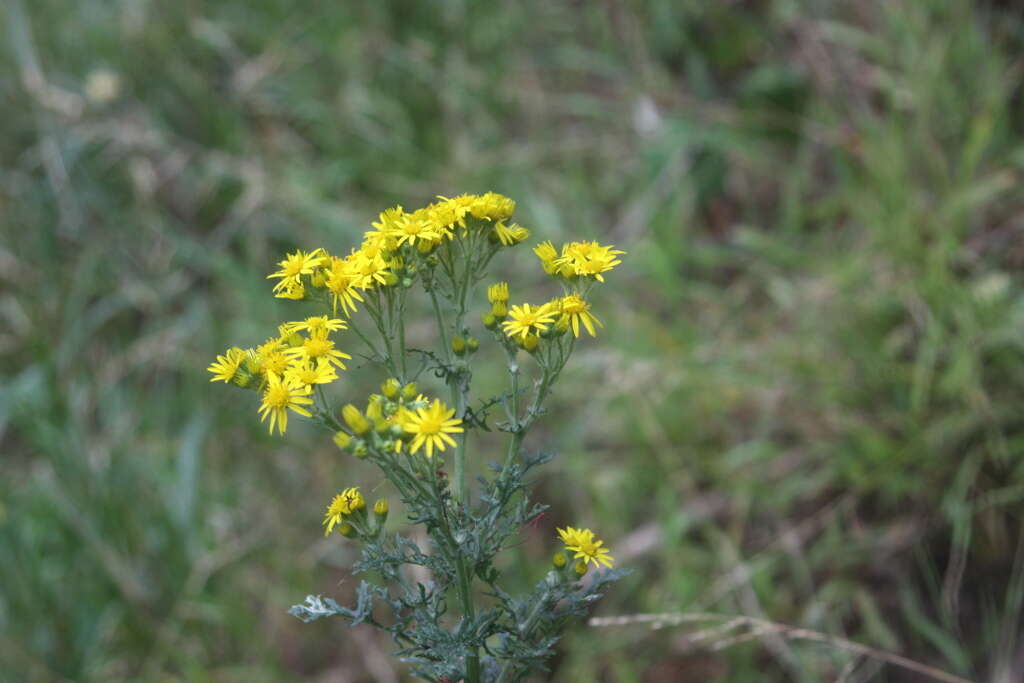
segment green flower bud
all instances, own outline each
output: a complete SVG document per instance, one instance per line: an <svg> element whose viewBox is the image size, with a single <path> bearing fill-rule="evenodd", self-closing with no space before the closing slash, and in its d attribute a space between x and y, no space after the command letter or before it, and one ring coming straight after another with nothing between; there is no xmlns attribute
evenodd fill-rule
<svg viewBox="0 0 1024 683"><path fill-rule="evenodd" d="M469 353L475 353L479 348L479 340L474 337L468 337L466 340L466 347Z"/></svg>
<svg viewBox="0 0 1024 683"><path fill-rule="evenodd" d="M321 288L325 287L327 278L326 272L321 269L317 269L313 274L310 281L312 286L315 288Z"/></svg>
<svg viewBox="0 0 1024 683"><path fill-rule="evenodd" d="M339 532L344 536L349 538L353 538L357 536L357 532L354 526L347 522L342 522L338 527Z"/></svg>
<svg viewBox="0 0 1024 683"><path fill-rule="evenodd" d="M533 352L539 344L539 338L534 335L528 335L524 338L518 338L519 344L522 348L528 352Z"/></svg>
<svg viewBox="0 0 1024 683"><path fill-rule="evenodd" d="M489 312L481 314L482 323L486 329L490 330L494 330L497 326L498 322L494 315Z"/></svg>
<svg viewBox="0 0 1024 683"><path fill-rule="evenodd" d="M389 510L389 504L387 499L382 498L376 501L373 508L374 514L383 521L387 517Z"/></svg>
<svg viewBox="0 0 1024 683"><path fill-rule="evenodd" d="M355 458L361 459L365 459L368 454L368 449L365 442L359 441L353 449L353 454Z"/></svg>
<svg viewBox="0 0 1024 683"><path fill-rule="evenodd" d="M345 432L341 431L337 431L333 438L334 442L340 449L345 450L348 448L352 440L351 436Z"/></svg>
<svg viewBox="0 0 1024 683"><path fill-rule="evenodd" d="M580 560L575 563L574 569L577 575L582 576L586 574L588 568L586 561Z"/></svg>
<svg viewBox="0 0 1024 683"><path fill-rule="evenodd" d="M402 397L407 401L411 401L415 399L418 394L418 387L415 382L411 382L403 387L402 392Z"/></svg>
<svg viewBox="0 0 1024 683"><path fill-rule="evenodd" d="M503 321L507 316L508 312L507 303L502 301L497 301L492 304L491 313L497 321Z"/></svg>
<svg viewBox="0 0 1024 683"><path fill-rule="evenodd" d="M398 276L394 272L388 271L383 274L384 280L384 286L393 286L398 284L399 280Z"/></svg>
<svg viewBox="0 0 1024 683"><path fill-rule="evenodd" d="M414 283L414 281L410 278L407 277L402 279L402 283L401 283L403 288L408 289L412 287Z"/></svg>
<svg viewBox="0 0 1024 683"><path fill-rule="evenodd" d="M567 564L567 559L564 554L565 553L560 552L555 554L552 558L552 564L556 569L560 569L564 568Z"/></svg>
<svg viewBox="0 0 1024 683"><path fill-rule="evenodd" d="M381 391L383 395L389 399L393 400L398 397L401 387L399 380L395 378L388 378L381 386Z"/></svg>
<svg viewBox="0 0 1024 683"><path fill-rule="evenodd" d="M451 347L454 353L461 356L465 353L466 346L466 342L464 338L460 335L455 335L451 341Z"/></svg>

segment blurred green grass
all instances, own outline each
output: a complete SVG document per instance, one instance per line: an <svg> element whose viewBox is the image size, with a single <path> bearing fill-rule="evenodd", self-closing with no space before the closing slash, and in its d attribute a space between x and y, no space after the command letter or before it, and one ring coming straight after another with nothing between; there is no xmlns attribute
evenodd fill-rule
<svg viewBox="0 0 1024 683"><path fill-rule="evenodd" d="M339 456L320 434L298 428L285 441L265 436L250 407L208 384L204 367L227 344L258 342L291 309L269 298L264 274L286 248L348 245L384 206L422 204L434 195L493 189L518 199L520 220L541 240L586 234L630 251L597 303L607 334L583 345L545 423L543 437L560 451L537 493L555 504L547 527L570 520L596 528L635 573L599 604L600 615L705 610L764 617L859 640L974 679L1021 676L1022 502L1021 224L1020 19L998 3L934 2L547 3L282 3L116 3L7 0L0 49L0 350L4 378L0 386L0 680L398 680L378 658L389 645L336 624L301 625L284 612L307 592L350 593L352 548L318 538L320 506L343 481L375 482L371 471ZM714 652L695 646L682 629L580 627L564 641L551 678L569 681L779 680L916 680L823 646L758 639ZM529 531L514 560L541 565L549 552L551 528ZM539 272L525 250L510 260L508 277Z"/></svg>

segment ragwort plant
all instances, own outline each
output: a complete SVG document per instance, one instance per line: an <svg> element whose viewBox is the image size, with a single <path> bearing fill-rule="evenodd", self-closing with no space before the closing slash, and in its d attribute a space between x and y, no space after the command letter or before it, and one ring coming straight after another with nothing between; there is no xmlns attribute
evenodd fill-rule
<svg viewBox="0 0 1024 683"><path fill-rule="evenodd" d="M468 318L477 301L473 295L497 253L525 241L530 232L510 220L515 201L495 193L444 198L412 213L397 207L383 212L360 246L342 258L321 248L287 255L270 277L276 297L320 303L325 314L283 324L276 335L254 349L230 348L209 367L214 379L260 394L259 418L284 435L292 412L327 427L341 451L375 464L403 501L410 525L423 525L430 543L427 548L385 527L390 503L382 498L369 507L358 486L345 488L327 506L323 527L361 545L361 560L353 568L376 579L360 583L355 606L347 609L328 597L310 596L289 611L304 621L339 615L354 625L366 623L389 632L415 675L433 681L515 681L543 667L568 619L584 615L605 584L622 576L608 550L589 528L557 529L561 544L544 579L528 595L512 596L502 589L495 558L518 532L548 507L530 500L527 473L551 459L546 453L529 454L522 442L539 417L583 330L593 337L601 323L589 308L588 295L620 261L622 251L593 242L570 242L558 250L548 241L533 249L547 274L562 285L561 295L545 303L511 305L508 283L490 284L480 321L507 361L508 388L497 396L474 395L472 361L481 341L471 336ZM368 363L382 372L381 392L335 411L326 391L353 358L339 347L361 344ZM469 435L492 425L505 434L508 445L474 495L465 477ZM419 303L436 325L437 344L435 349L410 348L406 340L407 317ZM448 403L420 392L419 382L432 376L444 381ZM432 578L420 582L405 568L417 564ZM445 458L453 451L451 475ZM453 598L459 613L448 614Z"/></svg>

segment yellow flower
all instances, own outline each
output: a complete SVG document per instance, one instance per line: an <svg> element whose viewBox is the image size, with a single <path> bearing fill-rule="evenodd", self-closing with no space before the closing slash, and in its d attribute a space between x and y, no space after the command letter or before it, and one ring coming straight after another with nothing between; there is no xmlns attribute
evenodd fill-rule
<svg viewBox="0 0 1024 683"><path fill-rule="evenodd" d="M533 250L536 255L540 259L545 272L550 275L556 275L558 272L558 267L555 262L558 258L559 254L550 241L546 241L537 245Z"/></svg>
<svg viewBox="0 0 1024 683"><path fill-rule="evenodd" d="M414 412L406 411L403 415L403 422L402 427L409 433L415 435L410 445L410 453L415 454L425 443L427 458L432 457L435 447L439 452L445 450L447 444L454 447L456 443L448 434L457 433L462 433L461 419L453 418L455 410L449 409L436 398L429 407L421 408Z"/></svg>
<svg viewBox="0 0 1024 683"><path fill-rule="evenodd" d="M514 212L516 204L514 200L493 192L488 192L483 195L474 198L470 206L470 213L476 218L494 221L507 220Z"/></svg>
<svg viewBox="0 0 1024 683"><path fill-rule="evenodd" d="M307 386L329 383L338 379L334 369L328 361L321 359L315 363L310 360L306 359L296 362L285 371L284 376L286 380L291 380L295 383Z"/></svg>
<svg viewBox="0 0 1024 683"><path fill-rule="evenodd" d="M342 359L352 359L350 355L334 348L334 342L330 340L326 332L321 332L304 339L301 345L286 350L285 353L298 360L318 361L322 360L335 365L342 370L347 369Z"/></svg>
<svg viewBox="0 0 1024 683"><path fill-rule="evenodd" d="M294 380L280 379L277 374L267 373L267 385L259 411L262 422L269 416L270 418L269 430L272 434L276 423L280 434L284 434L287 427L289 409L305 417L311 417L311 413L303 406L314 403L307 395L312 391L310 386L296 383Z"/></svg>
<svg viewBox="0 0 1024 683"><path fill-rule="evenodd" d="M368 289L378 284L382 285L387 284L389 272L387 264L379 250L361 248L350 256L352 260L352 268L358 277L357 286L363 289Z"/></svg>
<svg viewBox="0 0 1024 683"><path fill-rule="evenodd" d="M269 275L266 278L282 278L279 282L275 284L273 291L278 292L295 285L301 285L301 275L311 275L314 268L320 265L325 258L323 249L319 248L307 254L298 249L294 254L287 254L285 259L278 263L281 269Z"/></svg>
<svg viewBox="0 0 1024 683"><path fill-rule="evenodd" d="M284 325L282 332L292 333L304 331L308 331L311 334L315 334L347 329L347 323L341 319L333 318L325 315L308 317L301 321L289 322Z"/></svg>
<svg viewBox="0 0 1024 683"><path fill-rule="evenodd" d="M588 242L572 242L563 246L561 256L555 261L555 265L559 266L561 274L565 275L567 270L572 275L595 277L598 281L605 282L602 273L609 271L622 262L616 257L626 253L611 246L604 246L594 241Z"/></svg>
<svg viewBox="0 0 1024 683"><path fill-rule="evenodd" d="M354 404L348 404L342 408L342 416L348 426L352 429L355 434L360 435L364 434L370 429L371 425Z"/></svg>
<svg viewBox="0 0 1024 683"><path fill-rule="evenodd" d="M439 242L441 235L434 228L427 217L415 214L403 216L391 230L387 233L396 239L399 246L406 243L415 247L417 239L429 242Z"/></svg>
<svg viewBox="0 0 1024 683"><path fill-rule="evenodd" d="M323 523L326 527L325 536L329 535L334 526L342 522L344 517L353 513L365 507L365 500L357 487L353 487L344 490L333 498L326 511Z"/></svg>
<svg viewBox="0 0 1024 683"><path fill-rule="evenodd" d="M488 287L487 294L489 302L493 303L500 302L507 302L509 298L509 287L507 282L500 282Z"/></svg>
<svg viewBox="0 0 1024 683"><path fill-rule="evenodd" d="M363 298L358 291L362 277L355 267L353 260L334 257L330 260L330 265L327 275L325 286L331 294L332 302L332 309L336 314L339 304L345 314L350 315L356 311L356 301L362 302Z"/></svg>
<svg viewBox="0 0 1024 683"><path fill-rule="evenodd" d="M614 562L614 558L610 556L608 548L602 547L604 542L594 538L593 532L588 529L576 529L571 526L564 529L556 529L566 549L575 553L572 559L578 559L585 563L590 561L598 568L601 564L612 569Z"/></svg>
<svg viewBox="0 0 1024 683"><path fill-rule="evenodd" d="M296 300L302 300L305 298L306 294L305 286L300 282L288 282L283 288L279 290L275 287L275 297Z"/></svg>
<svg viewBox="0 0 1024 683"><path fill-rule="evenodd" d="M452 228L457 227L466 228L465 217L469 212L475 197L468 195L462 195L458 197L449 199L442 196L437 196L440 201L432 204L426 208L429 219L444 237L451 237Z"/></svg>
<svg viewBox="0 0 1024 683"><path fill-rule="evenodd" d="M255 364L258 368L257 372L261 374L272 374L281 376L287 368L289 364L289 358L285 353L285 344L280 338L271 338L257 348L255 352Z"/></svg>
<svg viewBox="0 0 1024 683"><path fill-rule="evenodd" d="M562 316L568 319L575 337L579 337L579 333L580 323L582 322L587 331L593 336L596 336L594 326L603 327L603 325L590 311L590 304L582 299L578 294L570 294L559 301Z"/></svg>
<svg viewBox="0 0 1024 683"><path fill-rule="evenodd" d="M236 347L232 347L226 350L225 355L218 355L215 362L208 367L207 370L215 375L210 381L213 382L218 381L229 382L234 379L241 365L246 358L246 353L240 348Z"/></svg>
<svg viewBox="0 0 1024 683"><path fill-rule="evenodd" d="M394 242L391 234L405 214L402 206L398 206L390 208L379 214L378 222L372 222L372 227L376 230L364 232L364 239L369 242L385 246L390 251L395 250L391 245L398 246Z"/></svg>
<svg viewBox="0 0 1024 683"><path fill-rule="evenodd" d="M529 237L529 231L518 224L514 224L507 226L501 222L497 222L494 227L494 232L500 242L506 246L512 246L523 241Z"/></svg>
<svg viewBox="0 0 1024 683"><path fill-rule="evenodd" d="M509 319L503 322L502 326L507 336L512 337L518 336L524 341L531 332L541 333L554 321L555 314L547 304L540 306L532 306L528 303L520 306L513 306L509 314Z"/></svg>

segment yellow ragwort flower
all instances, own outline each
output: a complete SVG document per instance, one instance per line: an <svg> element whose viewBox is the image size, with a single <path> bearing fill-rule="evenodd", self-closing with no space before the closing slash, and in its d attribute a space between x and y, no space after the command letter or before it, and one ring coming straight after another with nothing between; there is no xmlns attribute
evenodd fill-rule
<svg viewBox="0 0 1024 683"><path fill-rule="evenodd" d="M323 333L347 329L348 325L344 320L333 318L325 315L308 317L301 321L288 322L283 325L283 332L292 333L306 331L312 334Z"/></svg>
<svg viewBox="0 0 1024 683"><path fill-rule="evenodd" d="M492 221L500 221L507 220L514 212L516 204L514 200L494 192L488 192L483 195L475 197L469 207L470 213L477 218Z"/></svg>
<svg viewBox="0 0 1024 683"><path fill-rule="evenodd" d="M564 529L557 529L561 540L567 550L574 552L573 559L578 559L584 562L591 562L598 568L601 564L612 569L615 559L609 554L609 550L603 546L603 541L596 539L592 531L588 529L576 529L571 526Z"/></svg>
<svg viewBox="0 0 1024 683"><path fill-rule="evenodd" d="M541 333L554 321L556 313L549 305L533 306L527 303L520 306L513 306L506 321L501 324L507 336L512 337L518 336L524 341L531 332Z"/></svg>
<svg viewBox="0 0 1024 683"><path fill-rule="evenodd" d="M416 214L405 215L389 230L388 234L396 239L399 246L407 243L414 247L417 240L426 241L431 243L440 241L441 235L435 229L433 225L426 216Z"/></svg>
<svg viewBox="0 0 1024 683"><path fill-rule="evenodd" d="M287 349L284 353L298 360L318 361L323 360L336 366L343 371L347 368L342 359L352 359L350 355L335 348L334 342L329 338L327 332L321 332L304 339L300 345Z"/></svg>
<svg viewBox="0 0 1024 683"><path fill-rule="evenodd" d="M567 269L571 275L595 277L598 281L605 282L602 273L609 271L622 262L616 257L626 253L611 246L604 246L595 241L588 242L571 242L563 246L561 256L553 263L560 268L560 274L564 274Z"/></svg>
<svg viewBox="0 0 1024 683"><path fill-rule="evenodd" d="M557 275L559 269L555 262L556 262L559 256L558 252L550 241L546 241L535 246L533 250L541 262L546 273L550 275Z"/></svg>
<svg viewBox="0 0 1024 683"><path fill-rule="evenodd" d="M562 316L567 319L575 337L579 338L579 330L581 321L592 337L596 335L594 326L603 327L602 323L590 312L590 304L574 293L564 297L557 302L560 307Z"/></svg>
<svg viewBox="0 0 1024 683"><path fill-rule="evenodd" d="M521 242L528 238L530 234L528 230L517 224L513 224L507 227L503 222L497 222L494 227L494 232L499 241L506 246L512 246Z"/></svg>
<svg viewBox="0 0 1024 683"><path fill-rule="evenodd" d="M259 411L261 421L265 421L270 416L269 430L272 434L276 424L279 434L284 434L287 427L289 409L305 417L311 417L311 413L303 406L314 403L312 399L308 397L312 390L310 386L300 384L290 379L283 379L272 373L267 373L267 384Z"/></svg>
<svg viewBox="0 0 1024 683"><path fill-rule="evenodd" d="M332 301L332 311L337 312L339 304L346 315L350 315L356 311L356 301L364 302L359 290L363 278L356 268L354 261L350 258L343 259L332 256L327 274L325 285L331 295Z"/></svg>
<svg viewBox="0 0 1024 683"><path fill-rule="evenodd" d="M322 358L315 362L308 359L299 360L287 368L284 374L286 380L292 380L298 384L309 386L328 383L339 379L331 363Z"/></svg>
<svg viewBox="0 0 1024 683"><path fill-rule="evenodd" d="M247 355L243 349L236 347L232 347L227 349L224 355L217 355L216 360L206 369L214 375L210 380L211 382L220 381L227 383L234 379L241 365L246 359Z"/></svg>
<svg viewBox="0 0 1024 683"><path fill-rule="evenodd" d="M286 254L286 258L278 263L281 269L267 276L267 278L282 278L279 282L275 284L273 291L278 292L296 285L301 285L301 275L312 275L314 269L325 260L324 250L319 248L308 253L298 250L293 254Z"/></svg>
<svg viewBox="0 0 1024 683"><path fill-rule="evenodd" d="M439 399L435 399L428 407L419 408L415 411L405 411L402 415L402 426L406 432L415 435L410 445L410 453L415 454L425 443L427 458L432 457L435 448L440 452L446 449L446 444L455 447L456 443L449 434L456 433L462 433L461 419L453 418L455 410L447 408Z"/></svg>
<svg viewBox="0 0 1024 683"><path fill-rule="evenodd" d="M365 507L365 500L357 487L352 487L344 490L333 498L326 511L323 523L326 527L325 536L329 535L335 526L343 521L343 518Z"/></svg>

